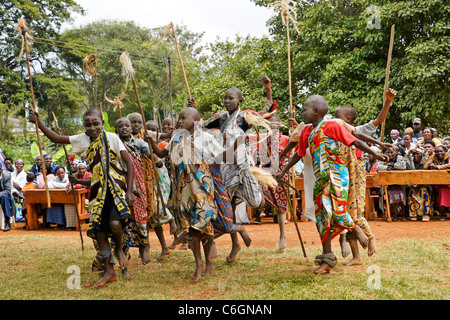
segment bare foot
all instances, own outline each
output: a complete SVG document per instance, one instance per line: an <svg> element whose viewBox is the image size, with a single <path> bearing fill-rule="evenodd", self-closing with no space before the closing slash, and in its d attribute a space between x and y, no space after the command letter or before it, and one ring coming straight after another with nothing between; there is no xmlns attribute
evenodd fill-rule
<svg viewBox="0 0 450 320"><path fill-rule="evenodd" d="M242 247L238 244L237 244L233 246L231 251L229 255L228 255L226 259L229 263L233 262L236 258L237 255L241 248Z"/></svg>
<svg viewBox="0 0 450 320"><path fill-rule="evenodd" d="M148 252L149 254L149 247L147 246L145 247L139 247L139 255L142 261L142 264L145 265L149 263L150 262L150 258Z"/></svg>
<svg viewBox="0 0 450 320"><path fill-rule="evenodd" d="M342 263L347 266L358 265L362 265L363 263L363 261L358 257L353 257L352 259L344 262Z"/></svg>
<svg viewBox="0 0 450 320"><path fill-rule="evenodd" d="M169 254L171 251L170 249L166 248L162 248L162 250L160 256L155 260L162 261L165 257L165 256Z"/></svg>
<svg viewBox="0 0 450 320"><path fill-rule="evenodd" d="M105 272L104 276L95 284L94 283L94 288L102 287L108 283L110 282L114 282L117 280L115 272L109 273L110 272Z"/></svg>
<svg viewBox="0 0 450 320"><path fill-rule="evenodd" d="M278 250L283 250L286 246L286 240L285 236L281 236L283 237L280 237L280 240L278 246Z"/></svg>
<svg viewBox="0 0 450 320"><path fill-rule="evenodd" d="M346 236L345 234L341 234L339 240L339 241L341 248L342 255L344 258L350 255L351 251L348 245L346 240Z"/></svg>
<svg viewBox="0 0 450 320"><path fill-rule="evenodd" d="M250 246L252 241L245 228L244 229L243 227L238 230L247 248L248 247Z"/></svg>
<svg viewBox="0 0 450 320"><path fill-rule="evenodd" d="M212 273L211 272L214 268L214 267L209 261L208 263L207 261L206 266L202 274L202 276L208 276Z"/></svg>
<svg viewBox="0 0 450 320"><path fill-rule="evenodd" d="M368 255L369 257L373 255L376 251L375 238L373 235L372 237L367 240L369 240L368 243Z"/></svg>
<svg viewBox="0 0 450 320"><path fill-rule="evenodd" d="M330 266L326 263L322 263L318 268L314 269L314 272L315 274L330 273L330 272L332 268L331 266Z"/></svg>
<svg viewBox="0 0 450 320"><path fill-rule="evenodd" d="M120 249L116 251L116 252L118 259L120 269L125 269L128 265L129 260L122 249Z"/></svg>
<svg viewBox="0 0 450 320"><path fill-rule="evenodd" d="M187 250L188 248L188 244L186 243L182 243L182 244L179 249L180 250Z"/></svg>
<svg viewBox="0 0 450 320"><path fill-rule="evenodd" d="M126 268L122 270L122 275L125 279L130 280L132 280L132 277L128 270L128 268Z"/></svg>
<svg viewBox="0 0 450 320"><path fill-rule="evenodd" d="M359 226L356 225L356 226L352 231L355 235L357 238L359 242L362 247L362 248L366 249L368 245L368 239L366 235L364 233Z"/></svg>
<svg viewBox="0 0 450 320"><path fill-rule="evenodd" d="M211 251L209 255L209 260L211 260L211 261L215 259L216 257L217 259L217 249L214 241L211 247Z"/></svg>
<svg viewBox="0 0 450 320"><path fill-rule="evenodd" d="M204 270L205 266L202 261L202 263L200 264L198 264L193 276L192 279L193 282L197 282L200 278L203 270Z"/></svg>

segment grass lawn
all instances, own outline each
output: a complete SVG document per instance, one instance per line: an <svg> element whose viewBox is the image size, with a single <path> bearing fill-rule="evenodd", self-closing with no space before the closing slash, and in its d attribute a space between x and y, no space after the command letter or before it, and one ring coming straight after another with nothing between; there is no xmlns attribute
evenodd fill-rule
<svg viewBox="0 0 450 320"><path fill-rule="evenodd" d="M450 296L449 250L450 238L415 239L401 238L388 242L379 243L377 253L370 259L363 250L364 266L343 267L339 247L333 247L340 261L330 275L313 275L313 257L320 253L320 245L306 247L308 256L304 258L300 248L282 250L249 247L241 250L237 260L230 264L225 259L230 246L218 247L219 255L214 261L215 268L210 276L194 284L190 281L195 265L191 250L183 251L175 250L161 262L155 262L161 248L153 246L150 252L152 259L150 264L143 266L137 256L137 249L133 248L129 269L134 278L130 282L119 276L118 281L98 289L83 287L88 280L93 285L100 277L91 271L91 263L95 253L90 239L85 239L85 251L81 251L80 239L61 235L17 235L0 236L0 299L5 300L120 300L210 300L367 300L448 300ZM81 289L69 289L68 284L74 284L72 268L79 269Z"/></svg>

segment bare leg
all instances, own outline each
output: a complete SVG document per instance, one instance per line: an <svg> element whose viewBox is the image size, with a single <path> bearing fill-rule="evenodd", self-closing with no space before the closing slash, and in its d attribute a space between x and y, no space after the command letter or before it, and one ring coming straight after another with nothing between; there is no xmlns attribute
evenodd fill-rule
<svg viewBox="0 0 450 320"><path fill-rule="evenodd" d="M351 230L354 234L358 240L361 246L365 249L367 248L368 244L368 239L367 237L358 225L356 225L354 226L356 227Z"/></svg>
<svg viewBox="0 0 450 320"><path fill-rule="evenodd" d="M342 255L344 258L348 256L351 252L346 240L346 235L345 233L341 233L340 236L339 241L341 248Z"/></svg>
<svg viewBox="0 0 450 320"><path fill-rule="evenodd" d="M149 263L150 262L149 253L149 246L145 246L141 245L139 247L139 252L143 265L145 265Z"/></svg>
<svg viewBox="0 0 450 320"><path fill-rule="evenodd" d="M240 243L239 245L238 237L236 233L231 233L230 236L231 236L232 244L232 248L230 253L226 258L228 262L233 262L236 258L237 255L241 248ZM235 213L236 205L234 200L231 201L233 212L233 213ZM233 223L236 223L236 219L235 214L233 214Z"/></svg>
<svg viewBox="0 0 450 320"><path fill-rule="evenodd" d="M167 245L165 239L162 226L158 226L160 227L155 227L155 232L161 245L161 253L159 257L156 259L159 261L163 260L166 255L170 253L170 250Z"/></svg>
<svg viewBox="0 0 450 320"><path fill-rule="evenodd" d="M94 285L95 288L103 286L109 282L114 282L117 280L113 265L110 260L111 258L111 250L109 242L105 233L103 232L97 232L96 238L98 243L99 249L99 254L101 251L105 252L109 252L109 257L105 256L102 256L101 259L104 259L105 265L105 271L102 278Z"/></svg>
<svg viewBox="0 0 450 320"><path fill-rule="evenodd" d="M119 266L121 269L125 269L128 265L128 259L125 254L123 250L123 235L122 224L120 220L113 220L111 221L110 222L110 227L115 243L115 251L117 255L119 262Z"/></svg>
<svg viewBox="0 0 450 320"><path fill-rule="evenodd" d="M205 257L206 266L204 271L201 276L209 276L213 268L212 261L213 257L212 255L213 247L215 247L214 242L214 236L210 235L207 235L203 245Z"/></svg>
<svg viewBox="0 0 450 320"><path fill-rule="evenodd" d="M373 255L376 251L375 238L376 237L372 235L372 237L368 239L368 255L369 257Z"/></svg>
<svg viewBox="0 0 450 320"><path fill-rule="evenodd" d="M314 269L314 273L318 274L325 273L329 273L333 267L328 264L329 263L323 262L322 262L318 268ZM326 254L332 253L331 238L331 237L329 234L328 236L324 242L323 245L323 253Z"/></svg>
<svg viewBox="0 0 450 320"><path fill-rule="evenodd" d="M193 252L196 263L196 269L192 278L193 281L196 282L200 279L204 266L204 264L202 260L201 251L201 242L197 235L199 235L198 231L194 231L196 232L190 232L193 238L190 242L191 248Z"/></svg>
<svg viewBox="0 0 450 320"><path fill-rule="evenodd" d="M286 242L285 229L286 216L285 213L282 213L278 212L277 215L278 215L277 219L280 232L280 237L278 247L279 250L283 250L286 246Z"/></svg>
<svg viewBox="0 0 450 320"><path fill-rule="evenodd" d="M344 262L343 264L347 266L358 265L362 265L363 263L362 259L361 259L358 246L358 242L356 239L352 238L353 239L349 239L349 242L353 257L349 260Z"/></svg>
<svg viewBox="0 0 450 320"><path fill-rule="evenodd" d="M240 225L239 225L237 230L241 236L247 248L248 247L251 245L251 239L246 230L244 226Z"/></svg>

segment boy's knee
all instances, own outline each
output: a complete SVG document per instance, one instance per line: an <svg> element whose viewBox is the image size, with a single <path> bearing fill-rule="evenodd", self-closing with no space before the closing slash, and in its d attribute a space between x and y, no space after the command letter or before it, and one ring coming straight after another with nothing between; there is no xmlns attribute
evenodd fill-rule
<svg viewBox="0 0 450 320"><path fill-rule="evenodd" d="M122 224L121 220L111 220L109 223L110 228L112 232L118 231L122 229Z"/></svg>

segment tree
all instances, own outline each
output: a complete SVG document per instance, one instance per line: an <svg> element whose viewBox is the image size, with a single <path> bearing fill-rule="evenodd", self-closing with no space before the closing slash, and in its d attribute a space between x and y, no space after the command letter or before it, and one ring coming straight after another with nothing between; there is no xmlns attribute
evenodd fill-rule
<svg viewBox="0 0 450 320"><path fill-rule="evenodd" d="M450 125L449 115L449 58L448 18L450 8L444 0L395 1L341 0L323 1L300 1L297 9L299 34L291 33L292 67L293 82L296 86L295 91L300 92L298 98L304 102L309 94L322 94L329 103L331 111L343 104L355 106L359 114L357 122L362 123L374 118L381 108L391 25L395 24L395 37L389 86L398 91L386 123L386 128L404 129L410 126L413 118L420 117L425 125L435 126L440 132L447 132ZM285 28L279 19L274 19L268 22L271 35L275 41L285 41ZM273 1L261 0L253 0L257 5L266 6ZM374 19L379 19L380 24L379 28L368 25ZM301 94L301 88L306 88L305 92Z"/></svg>

